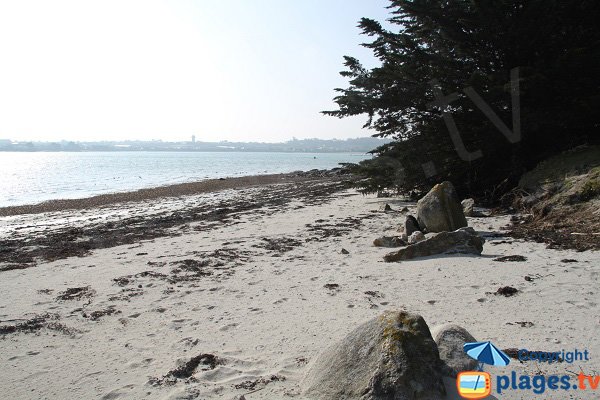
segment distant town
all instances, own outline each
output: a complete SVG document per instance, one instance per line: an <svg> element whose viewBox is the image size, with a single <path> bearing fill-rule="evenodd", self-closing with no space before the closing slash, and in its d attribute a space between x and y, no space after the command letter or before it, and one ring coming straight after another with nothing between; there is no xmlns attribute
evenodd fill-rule
<svg viewBox="0 0 600 400"><path fill-rule="evenodd" d="M0 139L0 151L7 152L79 152L102 151L176 151L223 152L313 152L317 153L336 152L355 152L366 153L390 141L389 140L367 137L342 140L306 139L294 139L280 143L242 142L231 142L227 141L215 142L207 142L197 141L193 135L190 141L178 142L171 142L159 140L145 141L134 140L130 141L105 141L95 142L65 141L53 142L31 141L21 141L6 139Z"/></svg>

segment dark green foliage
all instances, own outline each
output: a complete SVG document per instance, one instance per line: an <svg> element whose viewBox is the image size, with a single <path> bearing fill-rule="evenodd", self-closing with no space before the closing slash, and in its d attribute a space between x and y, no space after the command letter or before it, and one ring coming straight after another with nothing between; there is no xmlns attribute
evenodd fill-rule
<svg viewBox="0 0 600 400"><path fill-rule="evenodd" d="M510 0L392 0L389 7L391 15L388 21L394 29L386 29L377 21L362 18L358 27L374 40L365 44L381 62L380 66L367 71L356 58L345 57L346 70L340 73L351 82L347 89L336 89L338 110L323 112L338 117L366 114L369 118L365 126L375 130L374 136L391 138L395 141L372 151L379 156L353 167L367 178L360 183L365 191L374 191L387 187L395 187L402 191L423 190L442 180L451 180L461 193L495 198L513 186L521 174L548 156L583 143L597 142L600 122L600 66L600 4L596 1ZM512 144L463 91L470 86L486 102L511 131L513 127L510 72L519 67L521 139ZM428 106L434 99L431 80L436 80L444 95L457 92L458 98L445 110L451 113L467 151L481 150L483 156L467 162L458 156L439 108Z"/></svg>

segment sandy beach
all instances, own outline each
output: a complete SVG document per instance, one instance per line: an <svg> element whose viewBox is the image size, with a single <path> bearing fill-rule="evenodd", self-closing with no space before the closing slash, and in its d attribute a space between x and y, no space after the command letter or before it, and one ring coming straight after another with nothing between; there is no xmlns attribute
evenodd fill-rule
<svg viewBox="0 0 600 400"><path fill-rule="evenodd" d="M115 197L101 201L33 209L34 214L5 212L0 220L0 392L5 399L233 399L242 395L247 399L302 399L300 381L320 351L344 336L362 322L387 310L406 310L423 315L430 328L450 322L465 327L477 340L490 340L503 349L514 348L540 351L589 350L590 361L547 363L513 361L502 373L537 374L598 374L600 370L600 345L596 337L600 324L598 251L548 250L544 244L509 237L505 228L510 222L510 214L467 219L469 224L486 240L482 256L446 255L388 264L382 258L393 249L373 247L374 238L398 234L407 213L415 214L415 204L399 199L360 195L336 177L284 179L273 177L263 181L227 182L205 191L169 192L130 198ZM547 390L543 399L597 399L593 391L566 392ZM495 397L505 399L531 398L532 393L512 390ZM509 298L495 293L505 285L519 290ZM494 261L502 256L525 256L525 261ZM194 369L180 368L195 359Z"/></svg>

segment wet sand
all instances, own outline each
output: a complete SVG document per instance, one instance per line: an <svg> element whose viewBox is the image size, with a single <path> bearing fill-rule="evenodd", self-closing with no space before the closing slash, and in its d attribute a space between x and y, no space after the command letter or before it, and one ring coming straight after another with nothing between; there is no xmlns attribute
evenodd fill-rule
<svg viewBox="0 0 600 400"><path fill-rule="evenodd" d="M335 176L340 169L328 170L317 170L306 172L296 172L292 173L249 176L229 178L211 179L195 182L177 184L137 190L138 191L112 193L77 199L60 199L47 201L39 204L4 207L0 207L0 217L24 214L32 214L68 210L78 210L97 207L126 202L135 202L172 197L185 196L220 191L228 189L235 189L280 183L297 183L309 180L318 179L329 176Z"/></svg>

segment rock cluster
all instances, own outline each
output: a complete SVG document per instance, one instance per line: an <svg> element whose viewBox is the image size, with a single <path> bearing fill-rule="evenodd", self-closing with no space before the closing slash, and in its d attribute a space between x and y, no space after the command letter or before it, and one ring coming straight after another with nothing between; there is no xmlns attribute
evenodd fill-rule
<svg viewBox="0 0 600 400"><path fill-rule="evenodd" d="M384 258L387 262L408 260L413 258L452 253L482 254L484 240L478 236L472 228L468 228L465 212L469 215L474 215L474 199L467 199L460 203L453 184L446 181L434 186L429 193L419 200L417 204L417 219L411 215L405 216L404 229L400 239L408 243L407 247L401 249L397 252L388 254ZM385 243L380 238L375 242Z"/></svg>
<svg viewBox="0 0 600 400"><path fill-rule="evenodd" d="M423 257L441 254L456 254L456 253L480 255L483 250L484 239L478 236L472 228L462 228L452 232L442 232L434 235L422 241L410 245L395 252L387 254L383 259L387 262L391 262L407 260L419 257Z"/></svg>

